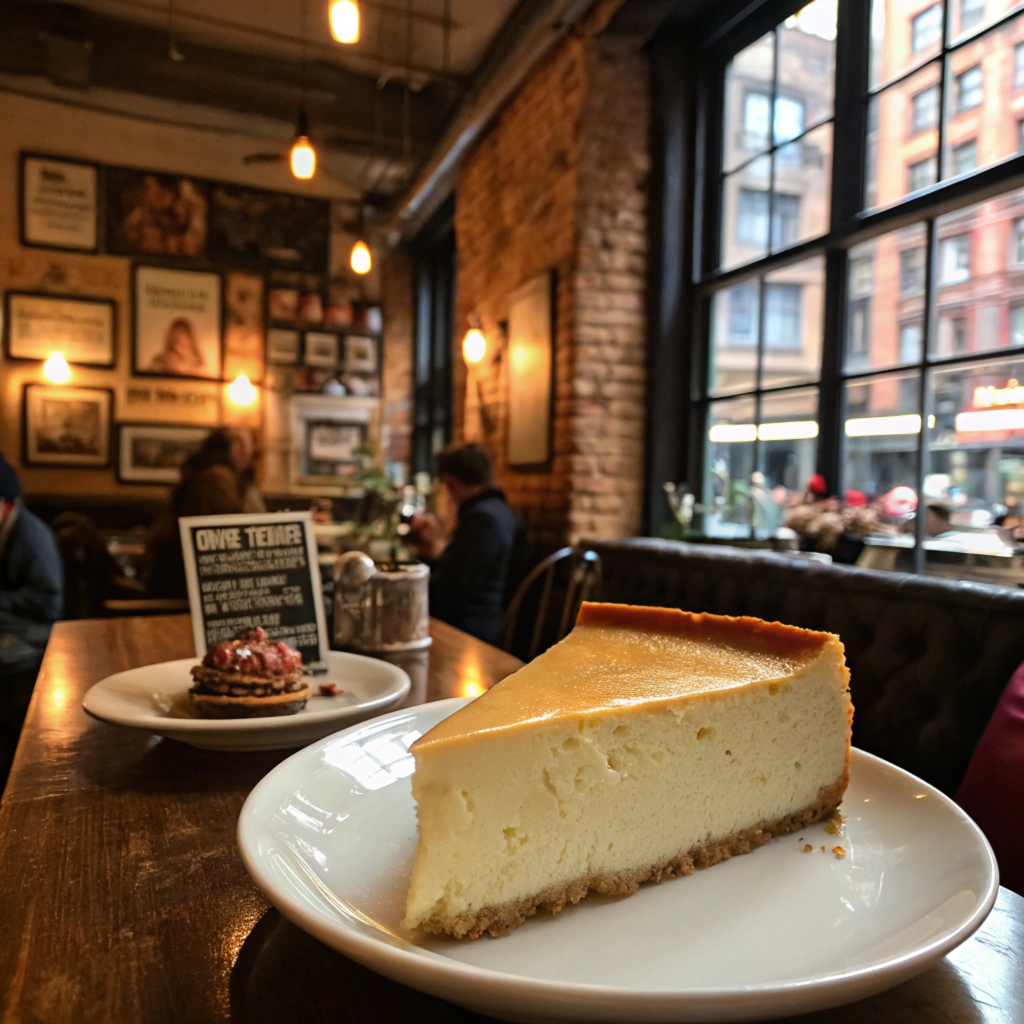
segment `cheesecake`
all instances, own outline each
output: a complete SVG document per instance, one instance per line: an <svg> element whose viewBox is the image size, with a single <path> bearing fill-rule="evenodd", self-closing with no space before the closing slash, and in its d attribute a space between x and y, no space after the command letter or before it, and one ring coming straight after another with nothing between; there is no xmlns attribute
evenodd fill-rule
<svg viewBox="0 0 1024 1024"><path fill-rule="evenodd" d="M556 912L592 892L625 897L647 882L708 867L830 815L840 804L849 779L852 709L843 646L837 636L759 620L610 604L583 604L574 630L560 643L434 727L412 745L418 840L404 923L407 929L458 937L503 936L541 908Z"/></svg>

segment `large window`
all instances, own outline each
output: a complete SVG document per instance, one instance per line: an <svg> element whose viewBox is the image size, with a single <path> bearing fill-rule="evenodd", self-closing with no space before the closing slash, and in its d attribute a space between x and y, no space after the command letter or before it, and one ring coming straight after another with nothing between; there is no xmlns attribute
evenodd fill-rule
<svg viewBox="0 0 1024 1024"><path fill-rule="evenodd" d="M937 523L978 525L1006 514L1024 516L1024 334L1024 155L1019 155L1024 121L1024 12L1011 0L948 0L927 6L916 0L845 0L816 0L800 9L777 4L772 26L766 4L758 27L742 25L721 66L722 78L708 82L708 109L720 120L697 208L705 209L696 290L707 300L699 326L706 347L691 420L710 528L731 532L776 526L814 472L823 474L830 491L874 504L912 548L915 568L926 569ZM938 520L915 513L926 502L943 511ZM833 128L842 175L832 176Z"/></svg>

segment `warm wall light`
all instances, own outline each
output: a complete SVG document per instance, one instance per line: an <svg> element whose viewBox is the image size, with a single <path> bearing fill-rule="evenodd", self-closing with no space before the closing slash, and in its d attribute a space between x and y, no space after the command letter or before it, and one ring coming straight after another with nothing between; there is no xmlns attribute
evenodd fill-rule
<svg viewBox="0 0 1024 1024"><path fill-rule="evenodd" d="M233 403L242 406L252 405L257 399L257 390L246 375L240 375L228 386L228 396Z"/></svg>
<svg viewBox="0 0 1024 1024"><path fill-rule="evenodd" d="M61 384L66 383L70 380L71 372L68 363L61 353L53 352L45 362L43 366L43 375L49 381L55 384Z"/></svg>
<svg viewBox="0 0 1024 1024"><path fill-rule="evenodd" d="M467 364L477 364L485 357L487 346L487 339L480 328L474 327L468 330L463 340L463 355Z"/></svg>
<svg viewBox="0 0 1024 1024"><path fill-rule="evenodd" d="M329 8L329 17L332 36L337 42L345 44L353 44L359 41L360 33L360 13L358 5L354 0L333 0Z"/></svg>
<svg viewBox="0 0 1024 1024"><path fill-rule="evenodd" d="M317 159L316 152L307 136L301 135L294 142L290 151L290 165L292 174L298 179L303 180L311 179L315 175Z"/></svg>
<svg viewBox="0 0 1024 1024"><path fill-rule="evenodd" d="M372 259L370 251L364 240L358 240L353 246L350 257L350 265L353 271L358 274L363 275L369 272L372 267Z"/></svg>

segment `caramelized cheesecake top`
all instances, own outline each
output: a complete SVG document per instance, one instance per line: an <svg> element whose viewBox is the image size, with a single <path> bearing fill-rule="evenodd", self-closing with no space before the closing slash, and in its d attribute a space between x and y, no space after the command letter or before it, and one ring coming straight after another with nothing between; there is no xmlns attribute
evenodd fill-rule
<svg viewBox="0 0 1024 1024"><path fill-rule="evenodd" d="M754 619L690 613L672 609L585 603L570 636L430 730L414 745L414 749L465 739L483 732L513 729L530 723L602 712L613 713L640 705L654 705L683 698L704 699L753 684L785 680L814 662L828 646L836 646L841 666L843 645L835 635Z"/></svg>
<svg viewBox="0 0 1024 1024"><path fill-rule="evenodd" d="M222 642L210 647L201 663L201 667L224 673L233 673L256 678L268 678L293 675L302 671L302 657L299 651L282 642L271 641L262 627L257 626L250 629L236 640Z"/></svg>

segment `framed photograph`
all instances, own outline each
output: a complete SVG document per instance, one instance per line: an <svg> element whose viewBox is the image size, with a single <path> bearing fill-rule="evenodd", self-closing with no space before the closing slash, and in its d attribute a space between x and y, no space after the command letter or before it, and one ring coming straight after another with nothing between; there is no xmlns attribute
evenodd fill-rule
<svg viewBox="0 0 1024 1024"><path fill-rule="evenodd" d="M222 379L222 346L221 277L218 273L175 269L164 267L137 265L134 269L134 306L133 369L136 374L211 379Z"/></svg>
<svg viewBox="0 0 1024 1024"><path fill-rule="evenodd" d="M339 360L339 336L333 333L309 331L304 334L304 361L306 365L320 367L335 367Z"/></svg>
<svg viewBox="0 0 1024 1024"><path fill-rule="evenodd" d="M254 383L262 382L264 373L264 346L265 334L264 311L264 282L262 276L244 271L230 271L225 276L224 293L225 315L224 338L224 379L231 381L243 373Z"/></svg>
<svg viewBox="0 0 1024 1024"><path fill-rule="evenodd" d="M44 360L57 350L70 363L110 368L116 362L116 303L112 300L12 291L5 295L4 344L8 357L13 359Z"/></svg>
<svg viewBox="0 0 1024 1024"><path fill-rule="evenodd" d="M279 365L294 365L299 362L300 352L301 335L298 330L283 328L271 328L267 333L266 356L268 362Z"/></svg>
<svg viewBox="0 0 1024 1024"><path fill-rule="evenodd" d="M358 468L358 453L365 443L367 434L365 424L341 423L329 421L311 421L307 427L307 458L310 463L330 463L333 467L333 472L337 472L348 466Z"/></svg>
<svg viewBox="0 0 1024 1024"><path fill-rule="evenodd" d="M211 432L210 428L143 424L122 424L119 429L119 437L117 473L119 481L128 483L177 484L181 478L181 468L187 459L199 450Z"/></svg>
<svg viewBox="0 0 1024 1024"><path fill-rule="evenodd" d="M106 168L106 194L107 250L113 253L141 256L203 257L206 251L210 184L202 179L123 168Z"/></svg>
<svg viewBox="0 0 1024 1024"><path fill-rule="evenodd" d="M287 323L298 323L300 298L300 294L297 288L275 287L268 290L268 312L270 320Z"/></svg>
<svg viewBox="0 0 1024 1024"><path fill-rule="evenodd" d="M101 468L109 466L112 394L109 389L45 385L29 383L24 386L23 458L27 465Z"/></svg>
<svg viewBox="0 0 1024 1024"><path fill-rule="evenodd" d="M536 470L547 465L551 460L554 380L554 299L556 288L555 271L538 274L510 296L508 328L508 401L507 464L514 468Z"/></svg>
<svg viewBox="0 0 1024 1024"><path fill-rule="evenodd" d="M98 189L99 169L96 164L23 153L20 166L20 232L22 245L95 253L98 249Z"/></svg>
<svg viewBox="0 0 1024 1024"><path fill-rule="evenodd" d="M298 310L298 318L303 324L314 325L322 325L324 320L324 308L322 298L318 293L308 292L301 295Z"/></svg>
<svg viewBox="0 0 1024 1024"><path fill-rule="evenodd" d="M347 335L345 339L344 351L345 355L344 364L345 371L351 373L376 373L378 368L377 342L375 338L357 335Z"/></svg>

